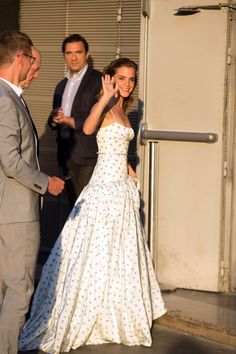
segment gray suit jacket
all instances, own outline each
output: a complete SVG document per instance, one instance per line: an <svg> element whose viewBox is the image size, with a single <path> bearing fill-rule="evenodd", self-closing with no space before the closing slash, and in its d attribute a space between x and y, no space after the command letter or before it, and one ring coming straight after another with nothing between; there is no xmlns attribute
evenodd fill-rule
<svg viewBox="0 0 236 354"><path fill-rule="evenodd" d="M0 79L0 224L20 222L27 222L39 220L39 195L46 193L49 177L39 170L37 154L37 138L35 134L32 121L27 109L22 101L7 83Z"/></svg>

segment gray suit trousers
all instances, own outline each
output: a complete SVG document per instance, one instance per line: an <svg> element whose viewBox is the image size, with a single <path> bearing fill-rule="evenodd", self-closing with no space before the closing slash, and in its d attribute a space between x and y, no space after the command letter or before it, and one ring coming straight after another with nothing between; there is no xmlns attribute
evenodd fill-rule
<svg viewBox="0 0 236 354"><path fill-rule="evenodd" d="M34 220L34 222L5 224L0 224L0 354L17 354L19 332L25 321L25 316L28 310L32 293L34 289L34 278L40 239L39 222Z"/></svg>

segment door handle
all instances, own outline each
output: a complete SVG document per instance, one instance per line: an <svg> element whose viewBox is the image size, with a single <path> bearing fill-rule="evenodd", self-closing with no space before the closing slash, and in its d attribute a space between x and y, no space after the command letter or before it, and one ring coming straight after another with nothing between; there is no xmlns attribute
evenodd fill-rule
<svg viewBox="0 0 236 354"><path fill-rule="evenodd" d="M145 145L147 141L149 141L156 142L160 140L173 141L194 142L209 143L213 143L217 142L219 136L215 133L190 132L176 131L170 131L152 130L148 130L147 128L147 124L145 123L141 123L139 128L138 137L138 138L140 145Z"/></svg>

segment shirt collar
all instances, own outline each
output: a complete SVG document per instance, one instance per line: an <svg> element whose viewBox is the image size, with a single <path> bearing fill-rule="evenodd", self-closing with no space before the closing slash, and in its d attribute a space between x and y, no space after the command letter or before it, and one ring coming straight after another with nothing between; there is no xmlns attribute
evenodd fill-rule
<svg viewBox="0 0 236 354"><path fill-rule="evenodd" d="M67 73L66 76L68 79L77 79L85 74L86 71L88 67L88 64L86 64L82 69L72 76L69 70Z"/></svg>
<svg viewBox="0 0 236 354"><path fill-rule="evenodd" d="M11 82L3 78L0 78L1 80L8 84L15 93L20 97L22 95L23 91L23 89L19 86L17 86Z"/></svg>

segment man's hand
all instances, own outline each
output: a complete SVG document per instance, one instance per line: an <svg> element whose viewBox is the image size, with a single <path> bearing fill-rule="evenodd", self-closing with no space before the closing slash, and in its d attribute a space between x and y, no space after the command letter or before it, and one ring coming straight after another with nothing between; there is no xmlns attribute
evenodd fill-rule
<svg viewBox="0 0 236 354"><path fill-rule="evenodd" d="M75 128L75 124L74 117L65 116L62 108L58 108L54 110L53 114L53 118L52 120L54 124L64 125L70 128L76 129Z"/></svg>
<svg viewBox="0 0 236 354"><path fill-rule="evenodd" d="M53 195L56 196L61 193L64 188L64 186L65 182L61 179L55 176L51 176L48 183L48 192Z"/></svg>

